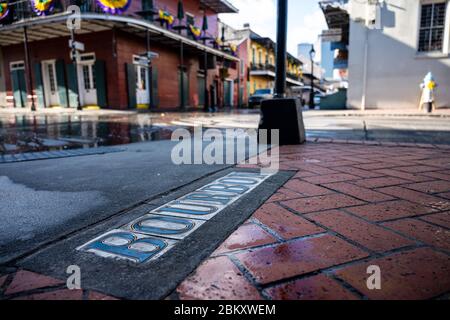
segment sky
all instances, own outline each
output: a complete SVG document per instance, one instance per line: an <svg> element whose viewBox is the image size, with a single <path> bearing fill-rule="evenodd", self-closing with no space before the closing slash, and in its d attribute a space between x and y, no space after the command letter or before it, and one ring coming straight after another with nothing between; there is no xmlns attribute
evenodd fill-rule
<svg viewBox="0 0 450 320"><path fill-rule="evenodd" d="M287 40L288 51L295 56L297 55L297 44L304 42L311 43L315 43L319 34L327 27L324 16L318 4L319 0L289 0L288 15L288 42ZM242 28L244 23L250 23L251 29L262 36L266 36L276 40L276 0L228 0L239 9L239 14L221 14L220 19L234 28Z"/></svg>

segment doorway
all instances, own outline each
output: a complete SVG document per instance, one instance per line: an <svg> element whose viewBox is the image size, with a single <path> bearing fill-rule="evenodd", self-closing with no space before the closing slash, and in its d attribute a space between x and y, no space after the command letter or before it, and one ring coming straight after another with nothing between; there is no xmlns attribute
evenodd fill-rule
<svg viewBox="0 0 450 320"><path fill-rule="evenodd" d="M79 54L78 69L77 71L78 77L80 96L80 101L82 106L97 106L97 94L96 81L94 69L95 61L95 53Z"/></svg>
<svg viewBox="0 0 450 320"><path fill-rule="evenodd" d="M178 69L179 89L179 99L181 108L184 108L188 106L189 102L189 86L188 73L186 69L182 71Z"/></svg>
<svg viewBox="0 0 450 320"><path fill-rule="evenodd" d="M17 108L22 108L26 107L27 101L27 95L25 77L25 65L23 61L10 62L11 81L13 93L14 101L14 106Z"/></svg>
<svg viewBox="0 0 450 320"><path fill-rule="evenodd" d="M57 79L56 74L55 60L49 60L45 61L42 61L42 73L43 85L44 89L45 101L47 101L48 106L52 107L59 106L60 104Z"/></svg>
<svg viewBox="0 0 450 320"><path fill-rule="evenodd" d="M232 107L233 105L233 94L234 96L233 87L233 80L225 80L224 83L224 98L225 106L228 107Z"/></svg>
<svg viewBox="0 0 450 320"><path fill-rule="evenodd" d="M143 57L135 56L134 58L136 81L136 103L138 109L149 109L150 103L150 90L149 63L148 59Z"/></svg>

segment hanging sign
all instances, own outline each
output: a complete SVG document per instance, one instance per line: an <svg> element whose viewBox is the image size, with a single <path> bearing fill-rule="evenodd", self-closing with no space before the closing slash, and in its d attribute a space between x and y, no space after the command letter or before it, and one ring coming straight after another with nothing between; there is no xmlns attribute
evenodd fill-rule
<svg viewBox="0 0 450 320"><path fill-rule="evenodd" d="M31 0L33 9L36 13L38 15L46 15L52 11L54 7L54 0Z"/></svg>
<svg viewBox="0 0 450 320"><path fill-rule="evenodd" d="M190 31L194 37L195 39L199 39L201 35L202 32L200 28L196 27L195 25L189 24L189 27Z"/></svg>
<svg viewBox="0 0 450 320"><path fill-rule="evenodd" d="M5 18L6 18L9 13L9 11L8 4L6 3L0 3L0 20L4 19Z"/></svg>
<svg viewBox="0 0 450 320"><path fill-rule="evenodd" d="M116 14L120 14L126 11L131 3L131 0L96 0L99 5L105 13Z"/></svg>

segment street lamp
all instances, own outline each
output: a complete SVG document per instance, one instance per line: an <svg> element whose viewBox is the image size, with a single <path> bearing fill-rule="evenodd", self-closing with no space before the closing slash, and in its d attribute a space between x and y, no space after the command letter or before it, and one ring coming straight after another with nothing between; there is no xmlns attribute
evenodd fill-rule
<svg viewBox="0 0 450 320"><path fill-rule="evenodd" d="M311 84L310 97L309 108L311 109L315 109L314 96L314 60L316 52L315 53L314 45L312 45L311 48L310 53L309 51L311 62Z"/></svg>

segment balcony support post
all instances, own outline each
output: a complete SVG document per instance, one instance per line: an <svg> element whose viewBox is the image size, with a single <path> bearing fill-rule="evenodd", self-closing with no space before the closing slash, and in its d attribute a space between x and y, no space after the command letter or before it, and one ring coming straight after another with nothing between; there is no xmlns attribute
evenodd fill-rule
<svg viewBox="0 0 450 320"><path fill-rule="evenodd" d="M27 27L23 27L24 35L24 42L25 60L28 77L29 88L31 97L31 111L36 111L36 108L34 98L34 92L32 77L31 63L30 56L28 41Z"/></svg>

